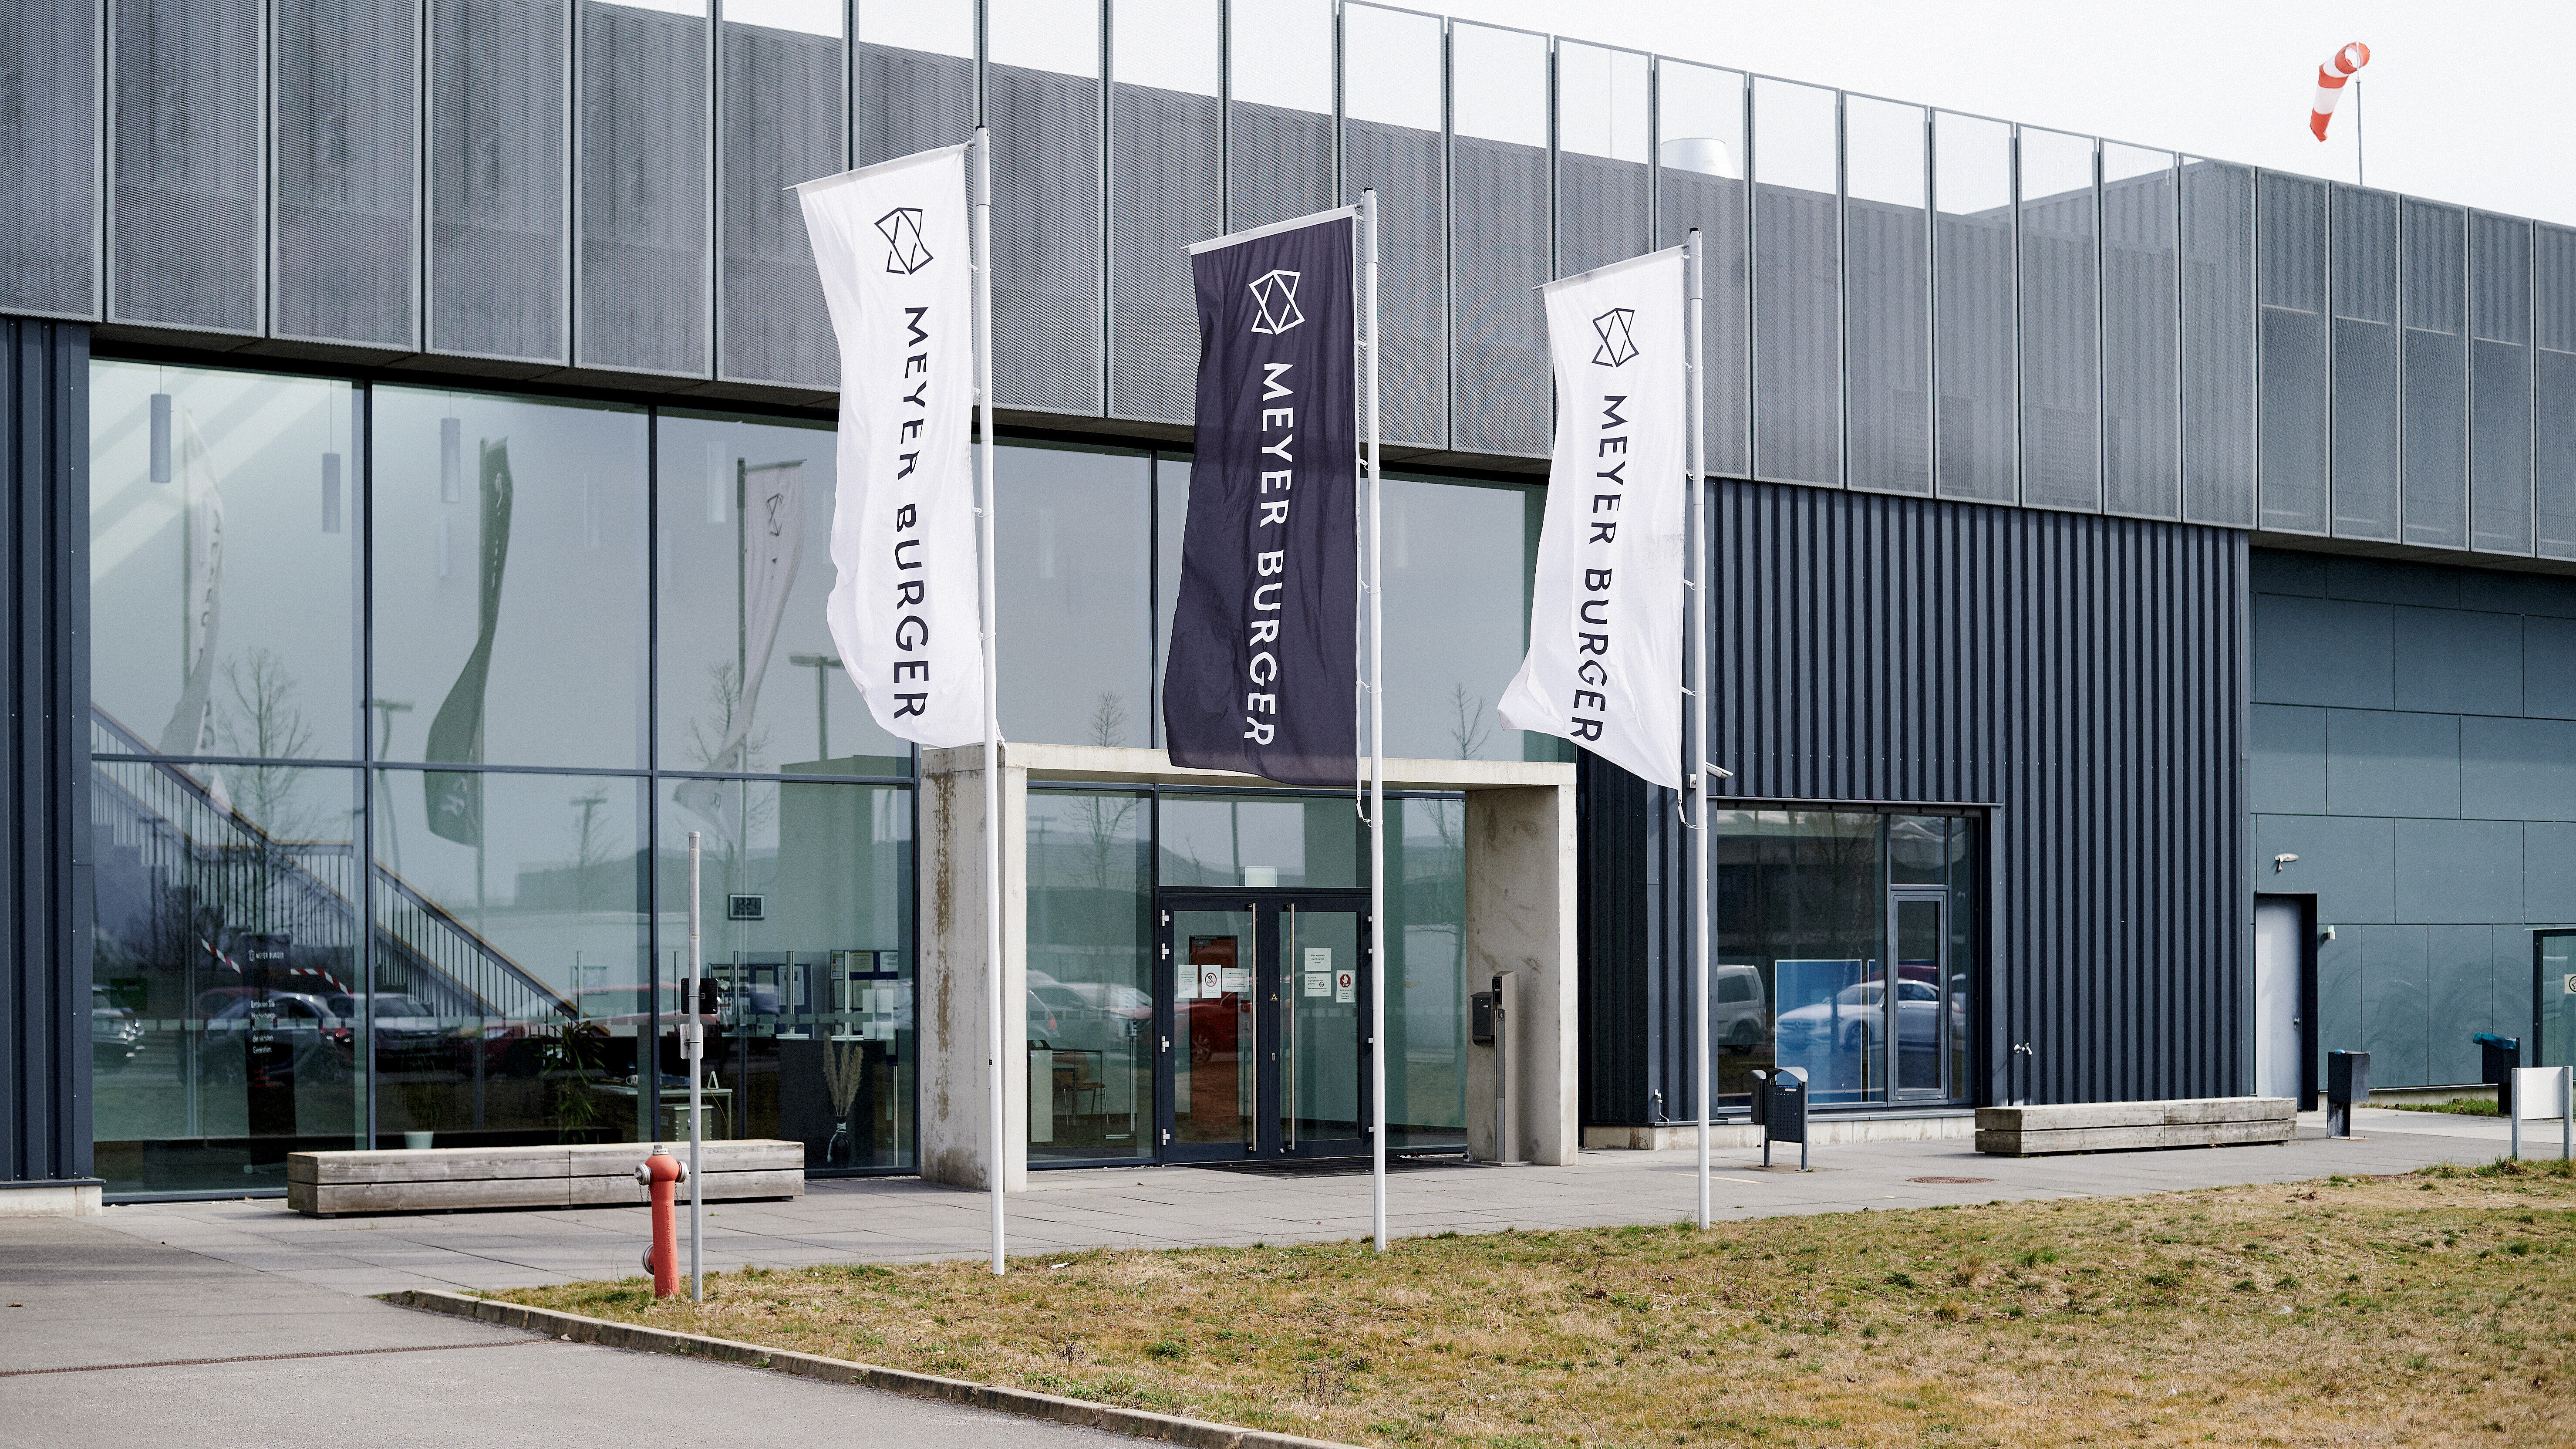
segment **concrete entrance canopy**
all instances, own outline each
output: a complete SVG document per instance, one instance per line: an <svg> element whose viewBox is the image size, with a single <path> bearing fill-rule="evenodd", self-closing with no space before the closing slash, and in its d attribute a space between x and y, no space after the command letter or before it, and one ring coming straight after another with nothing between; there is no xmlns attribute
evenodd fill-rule
<svg viewBox="0 0 2576 1449"><path fill-rule="evenodd" d="M1388 789L1464 792L1466 800L1464 972L1473 991L1497 973L1514 973L1519 1019L1510 1024L1519 1132L1512 1156L1549 1165L1571 1162L1578 1149L1574 766L1562 763L1391 759L1386 762ZM984 757L979 745L923 751L920 758L918 1021L920 1169L925 1180L985 1189L997 1159L1006 1191L1027 1186L1027 1068L1024 1053L1005 1051L1003 1140L997 1155L990 1144L983 864ZM1265 790L1282 788L1255 776L1175 767L1161 750L1006 743L1000 756L1005 1041L1018 1040L1027 986L1027 790L1032 779L1133 787L1183 785ZM1486 1156L1492 1137L1491 1050L1470 1052L1468 1112L1471 1145Z"/></svg>

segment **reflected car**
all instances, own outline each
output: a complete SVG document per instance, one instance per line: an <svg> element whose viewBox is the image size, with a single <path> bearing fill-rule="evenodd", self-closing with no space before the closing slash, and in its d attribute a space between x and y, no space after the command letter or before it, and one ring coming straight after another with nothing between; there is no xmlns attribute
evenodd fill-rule
<svg viewBox="0 0 2576 1449"><path fill-rule="evenodd" d="M113 1072L121 1070L139 1054L143 1046L145 1033L142 1022L133 1011L114 1002L105 986L94 983L92 989L92 1037L94 1069Z"/></svg>
<svg viewBox="0 0 2576 1449"><path fill-rule="evenodd" d="M380 993L375 997L373 1031L375 1054L379 1065L440 1065L452 1052L454 1037L431 1008L417 998L399 993ZM325 998L323 1004L343 1030L356 1028L362 1011L362 1001L354 995L343 994ZM354 1035L344 1038L354 1049Z"/></svg>
<svg viewBox="0 0 2576 1449"><path fill-rule="evenodd" d="M1710 971L1710 1039L1721 1051L1735 1055L1748 1055L1761 1044L1769 1016L1767 997L1757 968L1743 964L1716 964Z"/></svg>
<svg viewBox="0 0 2576 1449"><path fill-rule="evenodd" d="M221 1082L253 1080L262 1085L348 1082L354 1078L354 1032L350 1022L329 1010L325 998L300 993L270 992L264 997L237 997L206 1018L202 1069L210 1079Z"/></svg>
<svg viewBox="0 0 2576 1449"><path fill-rule="evenodd" d="M1830 1050L1850 1053L1864 1048L1886 1030L1883 981L1865 981L1846 986L1831 999L1781 1012L1776 1025L1776 1044L1784 1058L1795 1050L1823 1045ZM1939 1040L1940 989L1927 981L1899 980L1897 1036L1906 1044L1931 1043Z"/></svg>

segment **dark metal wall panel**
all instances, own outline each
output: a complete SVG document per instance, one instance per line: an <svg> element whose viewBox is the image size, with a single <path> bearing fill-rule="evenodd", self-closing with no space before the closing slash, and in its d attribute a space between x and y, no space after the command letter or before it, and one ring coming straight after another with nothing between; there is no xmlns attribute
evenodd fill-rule
<svg viewBox="0 0 2576 1449"><path fill-rule="evenodd" d="M1988 804L1991 890L1976 1094L1982 1102L2128 1100L2234 1093L2246 959L2241 933L2243 775L2240 749L2247 552L2244 533L2218 528L1728 481L1715 485L1714 759L1735 772L1728 799ZM1643 860L1669 810L1633 783L1625 800L1595 765L1586 798L1588 839L1641 841L1586 858L1586 1007L1608 1014L1587 1024L1587 1111L1627 1110L1660 1086L1670 1102L1688 1099L1654 1074L1687 1069L1645 1052L1635 985L1596 979L1605 974L1653 975L1644 942L1672 936ZM1687 993L1666 987L1660 1039L1681 1041Z"/></svg>
<svg viewBox="0 0 2576 1449"><path fill-rule="evenodd" d="M273 0L271 332L276 336L373 344L404 351L418 349L420 264L418 202L421 177L418 92L420 0Z"/></svg>
<svg viewBox="0 0 2576 1449"><path fill-rule="evenodd" d="M0 1180L84 1179L91 1169L89 934L92 862L87 805L88 589L88 328L79 324L0 318L0 570L0 645L7 667L0 674L0 741L7 768L0 771Z"/></svg>
<svg viewBox="0 0 2576 1449"><path fill-rule="evenodd" d="M20 0L0 8L0 309L94 318L98 311L98 10L94 0Z"/></svg>
<svg viewBox="0 0 2576 1449"><path fill-rule="evenodd" d="M264 227L263 5L260 0L117 0L112 7L112 288L108 310L116 320L249 334L263 327Z"/></svg>

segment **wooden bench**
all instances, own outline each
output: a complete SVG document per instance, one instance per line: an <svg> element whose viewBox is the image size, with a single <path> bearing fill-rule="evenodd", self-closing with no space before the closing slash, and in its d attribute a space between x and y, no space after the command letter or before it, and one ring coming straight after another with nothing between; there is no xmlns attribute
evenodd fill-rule
<svg viewBox="0 0 2576 1449"><path fill-rule="evenodd" d="M288 1206L313 1217L352 1213L431 1211L472 1208L643 1205L650 1199L633 1172L650 1152L650 1144L617 1143L543 1146L291 1153L288 1162ZM754 1139L705 1142L700 1149L706 1201L801 1197L806 1147L798 1141ZM670 1154L686 1162L686 1144L673 1144Z"/></svg>
<svg viewBox="0 0 2576 1449"><path fill-rule="evenodd" d="M1976 1149L1983 1154L2015 1156L2094 1151L2117 1151L2286 1142L2294 1136L2296 1118L2293 1098L2229 1097L2218 1098L1978 1108L1976 1116Z"/></svg>

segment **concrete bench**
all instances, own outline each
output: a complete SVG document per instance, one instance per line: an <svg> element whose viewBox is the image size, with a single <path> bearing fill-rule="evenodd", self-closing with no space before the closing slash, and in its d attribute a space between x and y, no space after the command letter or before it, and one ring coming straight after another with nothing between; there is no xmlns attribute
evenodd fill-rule
<svg viewBox="0 0 2576 1449"><path fill-rule="evenodd" d="M2015 1156L2094 1151L2118 1151L2285 1142L2295 1136L2295 1102L2291 1098L2230 1097L2218 1098L1978 1108L1976 1116L1976 1147L1980 1153Z"/></svg>
<svg viewBox="0 0 2576 1449"><path fill-rule="evenodd" d="M438 1211L469 1208L641 1205L649 1201L646 1188L635 1180L634 1169L650 1153L650 1144L617 1143L544 1146L290 1153L288 1161L288 1205L292 1210L314 1216L375 1212ZM796 1141L752 1139L705 1142L700 1149L705 1200L777 1199L802 1196L806 1146ZM685 1143L670 1146L672 1155L686 1161Z"/></svg>

